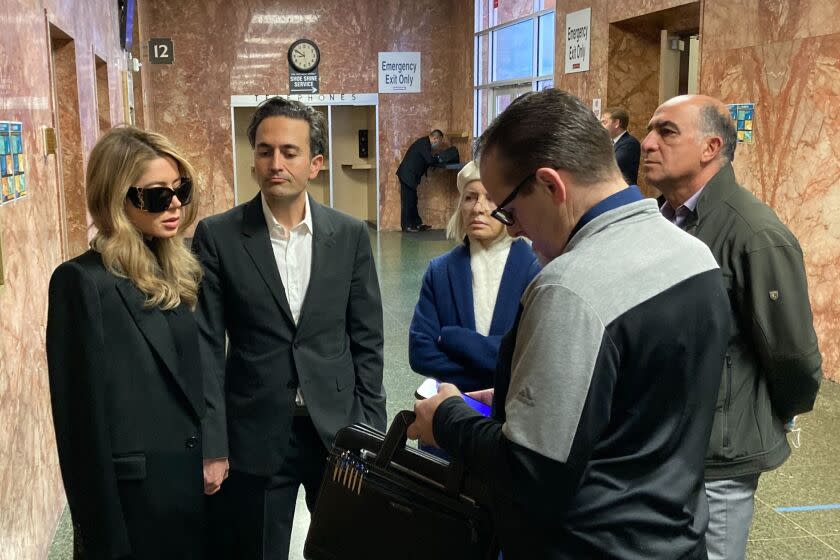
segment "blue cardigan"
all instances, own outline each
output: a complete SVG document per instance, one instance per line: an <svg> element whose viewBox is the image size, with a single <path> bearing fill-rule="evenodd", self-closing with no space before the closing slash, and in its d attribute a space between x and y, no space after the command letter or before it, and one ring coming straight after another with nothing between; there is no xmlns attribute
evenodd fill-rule
<svg viewBox="0 0 840 560"><path fill-rule="evenodd" d="M476 332L469 247L462 243L447 253L432 259L425 274L419 298L409 330L409 360L412 370L423 375L455 384L462 392L492 387L499 346L502 337L513 325L522 294L527 286L540 270L535 255L527 242L520 239L512 243L502 276L488 337Z"/></svg>

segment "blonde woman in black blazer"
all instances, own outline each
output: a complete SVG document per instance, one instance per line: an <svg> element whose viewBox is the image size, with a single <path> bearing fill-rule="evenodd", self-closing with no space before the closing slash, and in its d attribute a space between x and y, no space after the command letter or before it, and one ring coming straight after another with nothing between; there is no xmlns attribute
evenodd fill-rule
<svg viewBox="0 0 840 560"><path fill-rule="evenodd" d="M164 136L128 127L114 129L101 138L90 155L86 180L88 210L98 231L89 251L59 266L50 280L47 349L52 405L60 465L74 527L74 559L166 559L203 558L204 523L201 436L200 423L205 411L196 326L191 311L196 301L201 268L182 241L183 232L194 221L196 209L192 169Z"/></svg>

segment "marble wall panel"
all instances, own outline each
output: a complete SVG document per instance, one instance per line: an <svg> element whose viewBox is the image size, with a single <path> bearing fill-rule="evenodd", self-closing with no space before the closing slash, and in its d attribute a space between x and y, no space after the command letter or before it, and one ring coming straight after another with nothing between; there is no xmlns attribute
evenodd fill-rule
<svg viewBox="0 0 840 560"><path fill-rule="evenodd" d="M701 90L728 103L756 102L755 143L738 145L734 164L739 180L762 200L768 203L797 236L804 251L813 311L824 360L824 371L829 378L840 381L840 278L840 227L836 216L840 208L840 33L831 35L784 41L722 51L705 52L701 72Z"/></svg>
<svg viewBox="0 0 840 560"><path fill-rule="evenodd" d="M610 22L617 22L637 17L651 14L691 4L697 4L699 0L636 0L632 2L610 2L610 7L608 17Z"/></svg>
<svg viewBox="0 0 840 560"><path fill-rule="evenodd" d="M77 50L73 39L60 38L54 35L52 41L57 108L57 125L58 146L60 153L61 187L63 191L63 197L65 233L69 250L68 256L76 256L87 250L87 215L85 195L84 172L81 131L81 112L79 108L79 78L85 76L77 71Z"/></svg>
<svg viewBox="0 0 840 560"><path fill-rule="evenodd" d="M50 56L48 21L75 40L79 133L76 138L86 155L99 136L92 52L99 54L109 65L112 122L121 119L122 96L116 84L120 60L114 1L106 0L73 1L69 0L6 0L0 13L0 26L4 30L0 44L0 120L22 121L28 196L0 208L0 238L3 244L5 283L0 289L0 424L4 427L0 432L0 559L45 558L65 499L58 470L50 408L44 342L47 305L47 284L52 270L67 256L62 249L58 206L60 181L56 168L56 156L44 156L40 139L40 127L56 125L51 99Z"/></svg>
<svg viewBox="0 0 840 560"><path fill-rule="evenodd" d="M100 131L108 131L111 127L110 92L108 71L107 64L95 58L96 72L97 113Z"/></svg>
<svg viewBox="0 0 840 560"><path fill-rule="evenodd" d="M647 123L658 105L660 69L659 65L660 49L660 34L658 28L648 25L635 26L616 24L609 24L609 45L608 94L602 110L615 106L622 107L627 111L630 117L628 132L641 141L645 136ZM656 193L655 189L647 187L644 177L644 168L640 166L638 184L646 195L650 196Z"/></svg>
<svg viewBox="0 0 840 560"><path fill-rule="evenodd" d="M718 0L710 0L705 2L704 31L708 40L704 42L704 51L708 52L825 35L840 33L840 2L820 0L740 0L736 2L729 2Z"/></svg>
<svg viewBox="0 0 840 560"><path fill-rule="evenodd" d="M289 45L301 36L315 40L321 52L320 93L368 93L378 91L377 53L381 51L418 51L422 53L422 94L382 94L379 99L379 124L380 228L391 229L399 228L399 187L395 174L401 155L413 141L434 128L467 130L461 123L453 123L453 77L471 73L471 39L472 9L461 6L457 21L453 17L455 1L396 2L355 0L342 3L298 0L281 3L261 0L234 3L218 0L206 2L200 11L189 3L160 1L148 2L142 30L148 36L170 36L175 43L175 65L146 67L147 111L157 129L172 138L185 152L199 172L202 192L202 216L218 213L233 206L233 176L229 95L279 93L288 92L288 66L285 56ZM421 213L433 227L443 227L444 201L451 197L449 181L433 178L421 187ZM459 61L467 61L466 67L453 66L454 44L461 44ZM469 59L462 54L465 47L470 46Z"/></svg>

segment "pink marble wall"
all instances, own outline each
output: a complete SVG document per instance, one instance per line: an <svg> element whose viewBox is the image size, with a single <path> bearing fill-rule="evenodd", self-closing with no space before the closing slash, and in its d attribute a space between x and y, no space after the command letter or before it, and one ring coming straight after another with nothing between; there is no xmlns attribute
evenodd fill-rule
<svg viewBox="0 0 840 560"><path fill-rule="evenodd" d="M804 250L815 322L824 359L824 371L831 380L840 381L840 257L840 222L837 217L840 206L840 3L810 1L740 2L736 10L726 0L706 0L701 41L702 59L700 81L701 91L729 103L756 102L755 144L739 144L734 165L739 181L771 206L797 236ZM738 22L738 32L727 31L733 20Z"/></svg>
<svg viewBox="0 0 840 560"><path fill-rule="evenodd" d="M148 2L141 32L149 36L173 37L176 63L171 66L145 66L147 119L184 149L200 174L203 202L202 215L217 213L233 206L233 175L229 95L288 92L287 47L300 36L313 39L321 49L320 92L376 92L378 88L376 62L379 51L418 51L422 53L422 94L384 94L379 97L380 200L381 228L399 228L399 186L394 175L402 155L412 141L434 128L461 133L470 129L461 116L453 120L453 85L471 79L471 55L472 3L467 0L378 1L354 0L338 3L326 0L278 2L259 0L232 3L224 0L206 1L200 10L190 3L171 1ZM454 186L450 175L433 173L420 190L420 211L427 223L442 228Z"/></svg>
<svg viewBox="0 0 840 560"><path fill-rule="evenodd" d="M57 106L55 112L57 116L60 157L61 188L63 192L63 204L64 212L62 221L64 225L69 257L79 255L87 249L87 216L84 179L81 127L79 104L79 75L76 62L78 58L74 40L56 37L54 31L51 43L53 52L54 72Z"/></svg>
<svg viewBox="0 0 840 560"><path fill-rule="evenodd" d="M96 89L99 125L100 131L105 132L111 128L110 91L107 63L97 57L95 60L96 84Z"/></svg>
<svg viewBox="0 0 840 560"><path fill-rule="evenodd" d="M22 121L24 129L28 197L0 207L0 230L5 268L5 285L0 288L0 427L0 537L0 559L44 558L52 538L56 521L64 505L64 495L58 470L49 400L44 343L47 302L47 286L50 273L64 258L59 227L57 156L44 156L40 142L40 126L54 126L56 120L52 106L49 64L50 54L47 20L74 39L78 88L79 141L84 155L91 149L99 133L93 51L109 64L111 122L121 122L122 97L117 86L119 45L116 35L116 3L109 0L72 1L68 0L5 0L0 15L3 36L0 42L0 120Z"/></svg>
<svg viewBox="0 0 840 560"><path fill-rule="evenodd" d="M609 29L608 97L602 101L602 111L612 107L623 107L630 116L628 132L640 140L644 137L647 123L658 105L660 69L659 65L660 51L660 33L658 27L650 25L632 25L610 24ZM643 192L649 196L654 194L653 190L648 188L644 180L644 168L640 166L638 183Z"/></svg>

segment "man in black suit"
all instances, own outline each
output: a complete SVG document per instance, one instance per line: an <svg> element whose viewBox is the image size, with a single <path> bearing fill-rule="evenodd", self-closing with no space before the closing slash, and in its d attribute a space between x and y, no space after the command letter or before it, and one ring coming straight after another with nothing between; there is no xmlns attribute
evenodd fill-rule
<svg viewBox="0 0 840 560"><path fill-rule="evenodd" d="M622 108L608 108L602 113L601 123L607 130L611 137L614 145L615 155L619 168L626 182L630 185L637 185L640 156L640 142L627 132L629 117L627 111Z"/></svg>
<svg viewBox="0 0 840 560"><path fill-rule="evenodd" d="M432 163L433 152L442 145L444 134L440 129L434 129L429 136L417 139L409 148L405 154L397 170L397 175L400 183L401 203L401 230L408 232L414 232L427 230L431 227L423 223L417 208L418 197L417 192L421 179Z"/></svg>
<svg viewBox="0 0 840 560"><path fill-rule="evenodd" d="M220 558L257 559L287 559L297 491L303 483L308 508L313 509L329 449L339 428L360 421L382 430L386 426L383 380L383 319L379 286L366 226L362 222L314 202L306 193L307 183L316 177L323 163L326 124L318 112L301 103L275 97L258 106L247 131L254 152L253 173L262 191L249 202L198 223L192 245L205 269L196 313L206 362L205 483L208 494L222 487L218 497L211 498L212 535L220 541L211 545Z"/></svg>

